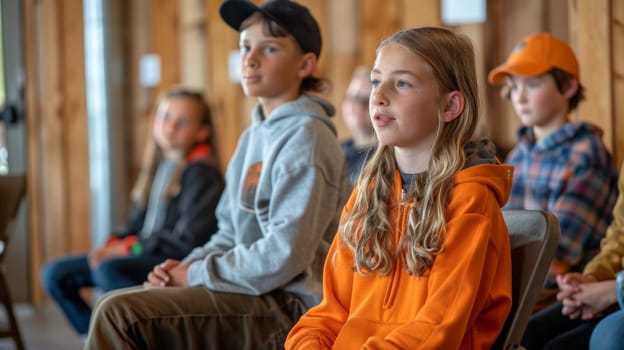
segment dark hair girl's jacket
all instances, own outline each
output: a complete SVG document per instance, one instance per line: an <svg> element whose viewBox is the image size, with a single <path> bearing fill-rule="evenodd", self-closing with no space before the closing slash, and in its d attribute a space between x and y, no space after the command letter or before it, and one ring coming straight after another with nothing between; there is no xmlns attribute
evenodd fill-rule
<svg viewBox="0 0 624 350"><path fill-rule="evenodd" d="M123 239L124 243L129 254L158 256L164 258L182 259L195 247L200 246L206 242L217 229L217 221L215 213L216 206L224 188L224 181L219 171L211 162L207 145L200 145L195 149L182 161L173 160L174 164L167 164L167 160L161 161L156 172L152 185L152 195L158 182L158 172L169 166L174 167L170 172L171 181L176 181L179 176L179 187L173 197L163 194L161 199L162 205L155 205L151 198L148 205L141 205L140 201L134 201L133 209L125 226L115 234L111 240ZM148 226L146 218L150 210L156 211L152 215L153 219ZM176 176L176 168L179 168L180 174ZM164 187L170 187L168 180Z"/></svg>

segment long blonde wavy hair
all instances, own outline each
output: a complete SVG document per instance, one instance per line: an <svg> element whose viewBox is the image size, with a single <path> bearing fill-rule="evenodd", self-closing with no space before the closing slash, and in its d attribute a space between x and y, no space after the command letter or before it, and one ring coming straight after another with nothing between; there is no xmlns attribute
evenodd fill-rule
<svg viewBox="0 0 624 350"><path fill-rule="evenodd" d="M432 266L435 256L442 252L446 230L445 209L454 184L454 175L465 166L465 157L463 146L472 136L477 125L479 100L473 48L469 38L446 29L435 27L418 27L397 32L383 41L376 51L391 43L402 45L423 59L432 69L437 82L438 126L427 171L411 184L407 197L413 199L408 205L408 220L406 231L398 245L394 245L391 233L393 227L388 215L393 192L392 187L396 165L393 148L379 144L374 154L363 170L357 184L358 190L353 209L346 213L340 228L341 239L354 254L355 269L362 274L375 271L385 275L392 270L398 259L405 259L406 269L410 275L420 276ZM449 122L444 122L442 96L453 91L460 91L465 97L465 106L459 117Z"/></svg>

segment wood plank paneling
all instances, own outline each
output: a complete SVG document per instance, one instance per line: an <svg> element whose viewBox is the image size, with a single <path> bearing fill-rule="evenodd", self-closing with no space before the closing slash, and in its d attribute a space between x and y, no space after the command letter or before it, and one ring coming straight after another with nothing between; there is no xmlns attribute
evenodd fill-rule
<svg viewBox="0 0 624 350"><path fill-rule="evenodd" d="M421 0L417 1L409 0L402 0L401 3L402 11L401 9L402 19L402 28L407 28L417 26L441 26L441 7L440 0Z"/></svg>
<svg viewBox="0 0 624 350"><path fill-rule="evenodd" d="M63 108L62 62L63 56L60 28L63 15L55 1L44 1L39 3L38 37L40 38L38 50L39 78L41 113L41 129L36 133L40 136L41 144L37 151L46 156L41 158L41 170L43 174L44 181L42 189L43 193L43 221L42 234L44 246L45 258L58 256L66 252L69 246L66 235L67 231L67 205L66 180L64 170L66 162L66 156L63 141L63 133L64 129L62 112Z"/></svg>
<svg viewBox="0 0 624 350"><path fill-rule="evenodd" d="M180 36L179 40L180 50L180 57L181 83L185 86L201 90L205 90L207 83L206 64L205 60L206 54L206 28L205 17L206 13L203 1L191 0L179 0L178 11L180 15Z"/></svg>
<svg viewBox="0 0 624 350"><path fill-rule="evenodd" d="M326 45L329 56L331 63L327 72L327 77L331 80L332 88L330 99L336 107L337 111L337 115L334 119L338 132L339 139L346 139L350 137L350 132L344 122L342 110L342 104L355 66L359 65L362 57L360 44L357 40L359 27L360 9L355 0L350 0L334 1L328 0L328 25L323 30L331 34L326 36L329 41ZM345 14L351 14L346 17Z"/></svg>
<svg viewBox="0 0 624 350"><path fill-rule="evenodd" d="M374 63L376 49L382 40L399 30L402 24L401 12L402 8L399 0L377 1L379 0L360 0L359 4L361 9L360 35L362 63L372 66Z"/></svg>
<svg viewBox="0 0 624 350"><path fill-rule="evenodd" d="M88 251L90 247L91 237L90 217L91 213L90 197L89 168L88 118L87 118L84 56L71 54L77 52L84 52L83 19L82 0L66 0L58 2L59 9L62 14L61 30L63 34L63 57L62 61L63 93L62 115L63 135L62 153L67 157L64 172L65 188L67 200L67 249L72 253Z"/></svg>
<svg viewBox="0 0 624 350"><path fill-rule="evenodd" d="M150 16L144 15L150 12L150 0L134 0L124 2L126 9L127 26L125 56L126 65L128 74L128 89L130 96L126 106L126 114L130 119L132 130L126 143L131 151L131 157L127 166L129 170L128 179L129 183L135 180L139 170L147 138L151 135L151 115L157 100L156 92L150 87L143 86L140 81L140 61L145 54L154 53L152 46L154 41L150 35Z"/></svg>
<svg viewBox="0 0 624 350"><path fill-rule="evenodd" d="M41 301L43 296L39 286L39 270L47 260L70 252L83 251L88 248L90 240L90 220L87 130L83 56L75 53L83 51L82 0L68 0L63 2L53 1L27 2L24 7L25 18L24 22L27 84L26 93L28 112L27 124L29 137L28 144L29 208L32 296L34 303Z"/></svg>
<svg viewBox="0 0 624 350"><path fill-rule="evenodd" d="M575 46L580 66L580 81L585 87L585 101L581 102L574 118L578 120L587 120L600 126L605 132L603 139L609 149L613 151L613 102L612 88L613 84L612 77L611 41L610 0L596 0L591 2L583 1L575 1L575 21L576 25L573 42Z"/></svg>
<svg viewBox="0 0 624 350"><path fill-rule="evenodd" d="M159 96L171 87L180 83L180 70L180 57L178 7L178 2L169 0L150 0L151 13L150 31L152 38L153 48L154 52L160 56L161 64L161 79L160 83L156 88L156 96Z"/></svg>
<svg viewBox="0 0 624 350"><path fill-rule="evenodd" d="M472 42L475 53L475 57L476 75L480 100L479 109L479 123L477 131L478 134L483 137L490 137L489 123L491 119L492 113L489 112L489 105L486 101L486 97L489 90L488 85L487 76L488 72L487 68L486 52L490 52L488 45L485 25L481 24L467 24L456 27L458 28L456 29L466 35Z"/></svg>
<svg viewBox="0 0 624 350"><path fill-rule="evenodd" d="M567 42L570 42L569 33L569 26L568 3L569 0L550 0L545 3L544 9L546 12L545 24L548 31L557 37Z"/></svg>
<svg viewBox="0 0 624 350"><path fill-rule="evenodd" d="M26 126L28 138L26 142L27 146L27 162L28 166L27 181L28 218L29 232L30 270L29 280L32 287L31 294L33 302L37 304L43 300L43 293L41 289L36 287L39 283L39 269L43 261L44 252L42 232L44 227L42 214L43 200L43 186L42 155L39 134L42 130L41 111L39 100L39 67L38 62L40 54L38 50L38 35L37 24L39 10L33 1L24 1L24 43L25 77L27 83L25 89L25 103L27 115Z"/></svg>
<svg viewBox="0 0 624 350"><path fill-rule="evenodd" d="M228 58L231 52L238 49L238 33L223 22L219 14L220 0L207 0L206 5L207 40L207 76L208 85L206 97L210 103L213 114L213 121L215 129L215 138L218 142L218 155L221 169L224 170L235 149L239 135L248 122L248 113L244 107L244 97L240 84L230 81L228 69L229 65Z"/></svg>

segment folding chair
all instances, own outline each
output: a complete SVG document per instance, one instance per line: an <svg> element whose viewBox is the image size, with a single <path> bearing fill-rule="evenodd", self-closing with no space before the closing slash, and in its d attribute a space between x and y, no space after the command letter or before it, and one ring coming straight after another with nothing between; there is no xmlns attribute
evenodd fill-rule
<svg viewBox="0 0 624 350"><path fill-rule="evenodd" d="M542 287L558 244L560 233L559 222L553 214L545 211L521 210L504 210L503 214L510 236L512 255L512 308L503 328L493 348L505 350L514 349L523 349L520 342L531 315L539 293Z"/></svg>
<svg viewBox="0 0 624 350"><path fill-rule="evenodd" d="M18 349L23 350L24 346L15 315L13 309L12 302L5 273L4 259L7 253L7 249L13 224L26 190L25 181L25 176L21 175L2 175L0 178L0 300L5 308L9 323L8 328L0 329L0 337L12 337Z"/></svg>

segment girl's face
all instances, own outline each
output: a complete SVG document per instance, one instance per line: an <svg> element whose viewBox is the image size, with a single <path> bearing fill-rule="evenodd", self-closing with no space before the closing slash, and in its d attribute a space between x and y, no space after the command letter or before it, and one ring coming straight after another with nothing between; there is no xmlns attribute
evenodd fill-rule
<svg viewBox="0 0 624 350"><path fill-rule="evenodd" d="M296 99L299 95L299 90L302 79L307 75L301 69L305 62L305 57L310 54L304 54L295 41L291 36L281 37L274 37L265 35L264 30L265 22L257 20L241 32L240 39L242 85L245 95L259 97L265 111L270 110L286 102Z"/></svg>
<svg viewBox="0 0 624 350"><path fill-rule="evenodd" d="M153 126L153 135L157 143L165 154L172 152L179 152L186 153L193 146L198 143L206 141L210 131L207 125L201 125L201 109L197 102L189 98L181 97L172 97L162 101L159 106L156 115Z"/></svg>
<svg viewBox="0 0 624 350"><path fill-rule="evenodd" d="M438 126L438 107L437 84L431 68L421 57L413 53L405 47L396 43L389 43L381 48L378 53L371 76L372 86L371 98L369 108L371 118L380 143L384 145L395 147L395 151L420 152L430 152Z"/></svg>
<svg viewBox="0 0 624 350"><path fill-rule="evenodd" d="M548 74L532 77L525 77L512 75L507 77L507 85L510 91L510 98L513 106L523 125L530 127L535 127L549 128L550 125L564 122L567 115L568 103L568 98L558 90L554 78Z"/></svg>

